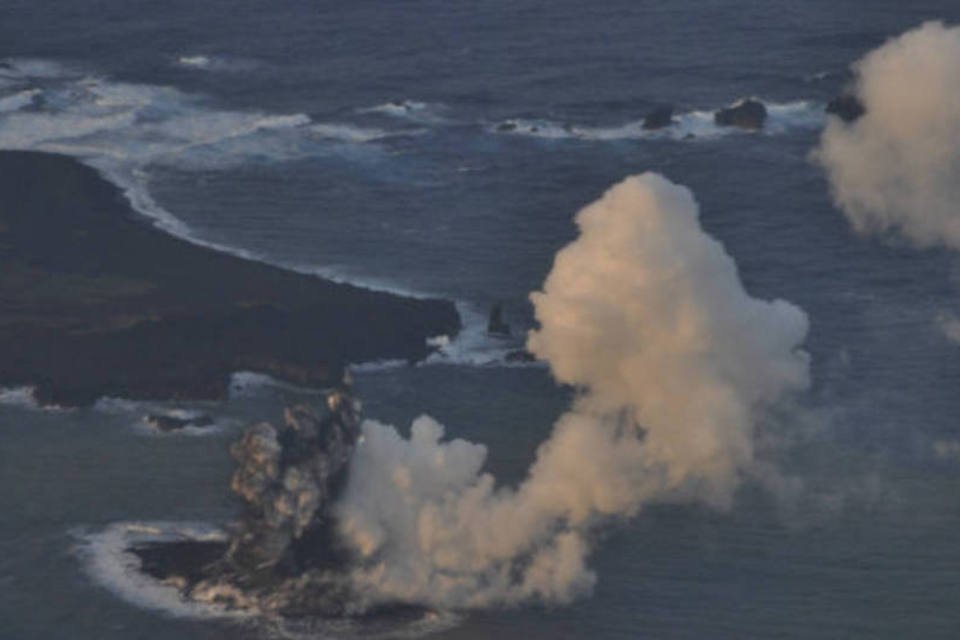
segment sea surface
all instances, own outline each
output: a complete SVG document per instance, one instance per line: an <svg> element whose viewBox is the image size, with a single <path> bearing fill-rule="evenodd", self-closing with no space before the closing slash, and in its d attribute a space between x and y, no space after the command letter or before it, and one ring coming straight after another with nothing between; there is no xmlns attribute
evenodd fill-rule
<svg viewBox="0 0 960 640"><path fill-rule="evenodd" d="M192 241L321 275L415 295L439 295L456 300L469 327L443 354L422 366L361 366L355 382L367 416L404 426L423 412L445 423L449 434L489 445L491 470L507 485L519 480L569 398L542 366L498 366L505 345L483 337L483 316L498 301L518 336L534 324L527 294L540 286L557 250L576 236L572 215L624 176L654 170L694 190L706 230L726 245L751 296L788 299L809 313L813 385L771 430L780 464L800 485L789 501L747 485L729 513L695 506L655 506L604 531L592 563L600 578L593 595L566 607L526 607L445 616L413 626L366 628L332 624L305 637L402 637L537 639L960 638L960 258L946 251L913 249L895 241L858 237L832 204L822 171L808 158L824 123L823 106L849 81L849 64L887 39L930 19L960 22L960 3L945 0L651 1L316 2L294 1L1 0L0 10L0 148L43 150L73 155L122 188L146 221ZM250 421L273 418L304 393L240 372L228 403L164 408L200 409L218 420L213 431L159 436L140 421L148 407L113 398L83 411L38 410L23 389L0 391L0 639L275 638L285 632L257 622L192 617L129 577L98 535L116 523L223 522L238 513L227 484L232 465L226 447ZM757 96L771 107L771 120L760 134L717 129L710 113L744 96ZM677 106L679 126L651 134L639 126L645 112L663 102Z"/></svg>

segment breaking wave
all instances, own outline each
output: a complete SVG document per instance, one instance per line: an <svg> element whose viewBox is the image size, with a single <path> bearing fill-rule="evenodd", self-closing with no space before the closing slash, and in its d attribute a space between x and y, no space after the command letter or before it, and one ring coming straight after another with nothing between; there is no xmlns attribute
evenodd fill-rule
<svg viewBox="0 0 960 640"><path fill-rule="evenodd" d="M353 143L362 143L371 142L388 138L419 135L427 132L423 129L416 129L393 131L369 127L363 127L347 124L321 123L312 125L308 128L319 137L332 140Z"/></svg>
<svg viewBox="0 0 960 640"><path fill-rule="evenodd" d="M246 618L252 616L251 612L237 609L229 610L214 603L204 604L183 599L175 584L165 584L146 575L140 569L140 560L128 549L133 545L148 542L170 542L187 540L226 541L228 536L222 529L205 523L137 522L124 522L110 525L101 531L93 532L78 530L72 532L79 542L74 549L82 561L88 575L97 583L118 597L139 607L156 610L175 617L200 618Z"/></svg>
<svg viewBox="0 0 960 640"><path fill-rule="evenodd" d="M487 331L487 317L472 305L461 303L456 306L463 326L459 334L454 338L439 335L429 341L437 350L418 366L447 365L460 365L486 367L546 367L546 363L525 358L525 348L526 330L517 330L513 336L505 338L491 336Z"/></svg>
<svg viewBox="0 0 960 640"><path fill-rule="evenodd" d="M138 545L157 543L197 542L228 543L228 532L214 524L199 522L148 522L132 521L114 523L98 530L80 528L70 531L76 542L72 550L80 560L87 575L98 585L129 604L176 618L218 620L256 626L267 631L269 636L293 640L322 637L361 637L367 640L379 638L415 638L451 628L459 622L459 616L445 612L427 611L416 617L371 619L344 618L338 619L308 618L288 619L260 609L254 597L242 607L236 606L237 590L230 590L233 606L229 607L220 602L216 592L204 593L203 601L184 598L175 579L160 581L142 572L140 559L129 549Z"/></svg>
<svg viewBox="0 0 960 640"><path fill-rule="evenodd" d="M182 170L222 170L249 163L277 163L334 153L345 144L364 145L395 136L417 135L421 130L391 130L315 121L304 113L283 114L220 109L201 96L184 93L172 87L117 82L49 61L17 60L0 61L0 149L50 152L71 156L96 169L106 179L121 189L133 208L168 233L203 246L251 260L270 262L264 256L239 248L206 241L157 202L150 192L150 167L167 166ZM402 290L388 283L345 277L331 269L310 265L278 264L290 270L413 297L424 297L422 293Z"/></svg>
<svg viewBox="0 0 960 640"><path fill-rule="evenodd" d="M642 119L611 126L590 126L544 119L513 119L488 126L488 131L498 134L527 136L547 139L564 140L607 141L657 139L685 140L708 139L745 133L741 128L717 126L714 121L714 111L704 110L696 110L677 114L673 125L657 130L644 129ZM774 135L796 130L817 130L825 124L824 105L811 101L796 101L784 103L766 103L768 118L762 133Z"/></svg>
<svg viewBox="0 0 960 640"><path fill-rule="evenodd" d="M17 386L15 387L0 387L0 405L45 412L60 412L71 411L71 408L54 405L41 405L37 402L34 394L35 388L31 386Z"/></svg>
<svg viewBox="0 0 960 640"><path fill-rule="evenodd" d="M395 100L376 105L357 109L356 114L370 114L386 116L395 119L405 120L420 124L431 125L445 124L450 122L446 115L447 110L444 105L430 103L414 100Z"/></svg>
<svg viewBox="0 0 960 640"><path fill-rule="evenodd" d="M227 56L193 53L195 54L186 53L176 57L174 61L177 66L193 70L217 72L241 72L255 70L263 66L261 62L252 59Z"/></svg>

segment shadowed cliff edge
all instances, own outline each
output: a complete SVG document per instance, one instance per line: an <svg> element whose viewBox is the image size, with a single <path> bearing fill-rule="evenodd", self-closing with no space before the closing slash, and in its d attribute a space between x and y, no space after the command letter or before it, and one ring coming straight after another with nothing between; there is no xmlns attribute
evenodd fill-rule
<svg viewBox="0 0 960 640"><path fill-rule="evenodd" d="M452 302L438 299L415 299L338 283L221 253L168 235L134 212L118 189L89 168L63 155L29 152L0 152L0 256L0 386L30 385L39 403L72 406L90 404L103 394L136 399L216 399L224 396L231 371L251 370L304 386L327 386L340 381L345 364L382 359L418 360L428 355L427 337L457 333L461 323Z"/></svg>

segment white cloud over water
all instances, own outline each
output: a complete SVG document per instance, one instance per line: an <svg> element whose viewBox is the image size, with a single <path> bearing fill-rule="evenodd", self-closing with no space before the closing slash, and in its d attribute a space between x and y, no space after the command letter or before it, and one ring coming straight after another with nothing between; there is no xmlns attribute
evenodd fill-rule
<svg viewBox="0 0 960 640"><path fill-rule="evenodd" d="M803 311L787 302L755 300L745 292L732 257L700 228L698 207L690 191L652 173L626 179L576 216L580 237L559 252L541 291L531 295L540 328L530 334L528 348L548 363L556 380L579 389L572 407L558 419L549 438L540 447L523 483L505 488L484 470L485 446L444 437L444 427L426 415L415 420L407 439L393 427L367 420L352 463L349 483L337 510L343 535L359 557L351 581L371 601L406 601L446 608L476 607L527 601L566 602L590 590L596 578L587 565L594 531L606 521L633 515L651 501L700 500L720 508L729 506L741 478L754 465L753 434L765 410L786 394L804 389L808 383L808 356L800 347L809 326Z"/></svg>
<svg viewBox="0 0 960 640"><path fill-rule="evenodd" d="M929 22L886 43L854 64L855 92L866 107L866 115L849 124L832 117L815 155L827 172L835 202L842 209L856 230L863 232L896 232L920 247L940 245L960 249L960 28L950 28L939 22Z"/></svg>

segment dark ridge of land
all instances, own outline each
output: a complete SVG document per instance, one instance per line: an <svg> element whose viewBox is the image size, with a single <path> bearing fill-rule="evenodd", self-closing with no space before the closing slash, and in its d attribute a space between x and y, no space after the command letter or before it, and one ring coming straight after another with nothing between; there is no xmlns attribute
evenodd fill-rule
<svg viewBox="0 0 960 640"><path fill-rule="evenodd" d="M105 395L139 399L219 399L225 397L230 373L240 370L259 372L302 386L327 386L340 381L345 364L382 359L420 360L428 354L427 337L459 332L461 322L452 302L438 299L415 299L333 282L215 251L168 235L132 209L119 190L90 168L69 157L46 153L4 151L0 153L0 386L33 385L38 402L66 406L84 406Z"/></svg>
<svg viewBox="0 0 960 640"><path fill-rule="evenodd" d="M221 541L184 540L180 541L149 542L132 546L126 550L139 558L142 572L161 582L173 578L179 578L190 588L206 576L206 568L221 561L228 549L228 543Z"/></svg>

